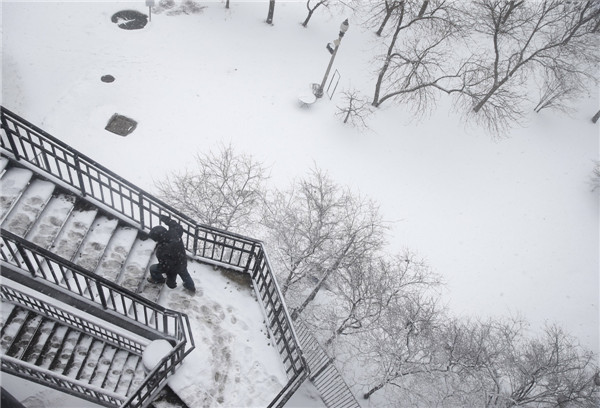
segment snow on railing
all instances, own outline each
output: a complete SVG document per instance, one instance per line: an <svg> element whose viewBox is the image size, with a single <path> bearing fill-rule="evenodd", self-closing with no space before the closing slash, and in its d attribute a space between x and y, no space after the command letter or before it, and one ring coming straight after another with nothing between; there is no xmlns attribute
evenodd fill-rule
<svg viewBox="0 0 600 408"><path fill-rule="evenodd" d="M166 215L179 222L184 231L183 239L187 250L201 261L248 273L252 276L253 285L263 307L270 331L284 363L289 382L276 400L279 407L288 399L307 376L308 367L304 359L299 341L293 327L291 319L264 248L260 241L237 234L200 224L107 169L86 156L5 108L0 106L2 129L0 146L16 160L26 166L45 173L46 177L60 184L101 208L106 209L134 227L146 231L159 224L161 215Z"/></svg>

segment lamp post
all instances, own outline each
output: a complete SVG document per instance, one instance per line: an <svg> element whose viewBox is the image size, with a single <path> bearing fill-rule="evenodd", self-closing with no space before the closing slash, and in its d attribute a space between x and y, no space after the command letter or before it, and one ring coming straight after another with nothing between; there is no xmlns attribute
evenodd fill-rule
<svg viewBox="0 0 600 408"><path fill-rule="evenodd" d="M332 66L339 47L342 39L350 26L347 18L345 21L341 23L340 28L339 37L333 42L336 47L332 50L329 44L327 44L327 48L331 53L332 55L328 66L323 79L319 87L315 91L315 97L320 98L323 96L325 84Z"/></svg>

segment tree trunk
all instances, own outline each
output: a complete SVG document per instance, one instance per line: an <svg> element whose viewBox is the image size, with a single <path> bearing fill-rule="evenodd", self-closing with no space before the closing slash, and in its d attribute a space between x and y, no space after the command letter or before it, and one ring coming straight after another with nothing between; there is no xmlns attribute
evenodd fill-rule
<svg viewBox="0 0 600 408"><path fill-rule="evenodd" d="M307 27L307 25L312 16L314 12L314 9L309 9L309 10L308 14L306 18L302 24L302 26Z"/></svg>
<svg viewBox="0 0 600 408"><path fill-rule="evenodd" d="M269 0L269 6L268 15L266 21L267 24L272 24L273 22L274 11L275 5L275 0Z"/></svg>
<svg viewBox="0 0 600 408"><path fill-rule="evenodd" d="M376 33L377 36L381 36L382 32L388 21L392 13L393 9L389 9L386 14L382 23Z"/></svg>
<svg viewBox="0 0 600 408"><path fill-rule="evenodd" d="M302 305L293 311L291 316L292 320L296 320L296 319L303 311L314 299L320 290L331 273L334 269L332 268L327 271L325 275L318 283L313 289L309 295L302 304Z"/></svg>
<svg viewBox="0 0 600 408"><path fill-rule="evenodd" d="M378 385L369 390L368 392L363 395L364 400L365 399L369 399L371 395L382 388L386 385L386 383L382 383Z"/></svg>
<svg viewBox="0 0 600 408"><path fill-rule="evenodd" d="M381 86L385 75L389 66L391 60L391 56L393 52L399 33L402 27L404 9L402 12L399 18L396 29L393 36L389 47L388 48L386 59L384 64L381 70L380 70L376 84L374 97L372 103L373 106L378 107L380 103L379 98Z"/></svg>
<svg viewBox="0 0 600 408"><path fill-rule="evenodd" d="M592 122L594 123L598 123L597 122L600 118L600 109L592 118Z"/></svg>
<svg viewBox="0 0 600 408"><path fill-rule="evenodd" d="M418 17L421 18L422 18L427 8L429 1L430 0L425 0L419 12Z"/></svg>

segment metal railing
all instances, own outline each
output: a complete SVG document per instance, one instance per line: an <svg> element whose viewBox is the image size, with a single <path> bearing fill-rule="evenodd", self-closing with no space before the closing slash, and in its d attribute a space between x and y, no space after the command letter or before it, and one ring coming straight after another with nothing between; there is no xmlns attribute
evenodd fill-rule
<svg viewBox="0 0 600 408"><path fill-rule="evenodd" d="M28 275L30 285L36 280L41 280L50 288L60 291L64 291L91 304L95 304L98 309L112 313L119 318L112 321L124 321L129 331L134 331L140 324L144 331L153 334L152 339L163 338L171 340L175 343L173 348L151 372L137 389L121 407L140 407L148 405L159 387L165 383L167 378L194 348L194 343L188 318L185 314L164 308L150 301L45 250L7 231L2 230L0 253L3 276L16 281ZM129 338L104 327L4 285L0 288L2 298L21 305L92 335L103 339L122 349L141 355L145 346ZM48 379L47 383L54 384L59 382L75 393L88 386L65 380L53 373L44 372L43 377ZM22 367L30 378L39 380L39 375L29 376L32 367ZM82 395L97 395L100 391L92 389ZM112 394L98 400L105 402L114 400Z"/></svg>
<svg viewBox="0 0 600 408"><path fill-rule="evenodd" d="M244 272L250 273L254 288L266 314L268 328L272 334L283 361L289 381L285 388L293 393L296 383L306 378L308 369L288 312L263 246L259 240L200 224L134 185L32 124L1 106L0 115L3 130L0 141L0 145L10 158L38 171L42 171L48 179L52 179L87 200L110 211L129 224L141 230L146 231L159 224L161 215L167 215L180 223L184 230L183 238L186 248L193 256L205 262ZM282 405L290 395L278 395Z"/></svg>

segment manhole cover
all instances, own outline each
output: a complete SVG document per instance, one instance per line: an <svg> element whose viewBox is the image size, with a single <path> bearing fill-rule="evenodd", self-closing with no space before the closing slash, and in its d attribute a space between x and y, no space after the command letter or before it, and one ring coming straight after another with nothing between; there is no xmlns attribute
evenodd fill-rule
<svg viewBox="0 0 600 408"><path fill-rule="evenodd" d="M140 29L145 27L148 22L148 16L140 12L133 10L123 10L116 13L111 17L111 21L117 24L120 28L130 30Z"/></svg>
<svg viewBox="0 0 600 408"><path fill-rule="evenodd" d="M121 136L126 136L133 132L137 126L137 122L134 120L124 116L115 113L111 118L108 123L104 130L106 130Z"/></svg>
<svg viewBox="0 0 600 408"><path fill-rule="evenodd" d="M114 82L115 79L114 76L110 75L105 75L101 77L101 81L106 83L110 83Z"/></svg>

